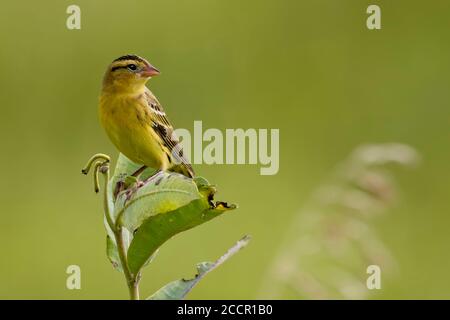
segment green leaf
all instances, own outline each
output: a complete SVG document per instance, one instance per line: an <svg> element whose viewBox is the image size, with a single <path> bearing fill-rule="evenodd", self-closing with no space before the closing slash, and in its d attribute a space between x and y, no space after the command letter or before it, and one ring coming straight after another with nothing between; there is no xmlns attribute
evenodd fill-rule
<svg viewBox="0 0 450 320"><path fill-rule="evenodd" d="M130 270L133 274L137 274L152 254L165 242L173 236L179 233L204 223L218 216L227 211L235 208L235 206L229 206L223 203L211 204L206 198L201 198L193 201L186 205L169 212L158 214L150 217L141 225L135 234L128 251L128 263Z"/></svg>
<svg viewBox="0 0 450 320"><path fill-rule="evenodd" d="M111 236L107 236L107 254L108 258L115 269L121 272L123 272L123 270L118 252L116 243L109 237Z"/></svg>
<svg viewBox="0 0 450 320"><path fill-rule="evenodd" d="M191 179L175 172L161 172L153 174L154 170L146 169L140 178L141 182L130 186L125 190L119 193L114 203L114 211L113 218L114 222L129 231L131 244L126 246L129 270L134 274L138 274L142 267L149 263L157 250L162 244L176 234L194 227L212 219L229 210L236 208L236 205L229 205L223 202L214 203L213 199L216 189L205 178L199 177ZM113 177L110 180L110 190L114 189L118 181L125 181L127 176L135 172L140 166L134 163L120 153Z"/></svg>
<svg viewBox="0 0 450 320"><path fill-rule="evenodd" d="M194 181L178 173L166 172L160 172L142 184L134 186L119 195L116 201L116 219L122 225L132 232L133 232L148 218L155 215L171 211L186 205L194 200L200 199L201 195Z"/></svg>
<svg viewBox="0 0 450 320"><path fill-rule="evenodd" d="M107 256L109 260L115 269L121 272L123 272L122 264L121 263L114 234L105 219L105 227L107 231L107 246L106 250ZM127 230L123 228L122 233L125 247L128 248L134 236ZM148 264L152 260L153 256L148 261Z"/></svg>
<svg viewBox="0 0 450 320"><path fill-rule="evenodd" d="M141 167L141 165L135 163L130 160L125 156L119 152L119 156L115 167L113 176L110 178L108 188L108 205L113 216L113 220L115 221L116 215L121 208L122 207L120 203L122 200L122 203L124 199L114 199L114 193L116 189L116 186L119 181L125 181L127 177L131 175ZM155 170L151 168L147 168L142 174L140 178L144 179L152 175ZM120 207L118 211L117 207Z"/></svg>
<svg viewBox="0 0 450 320"><path fill-rule="evenodd" d="M204 262L197 264L197 275L193 279L187 280L183 279L171 282L146 299L151 300L178 300L183 299L202 278L208 273L213 270L224 262L241 249L247 245L250 240L250 236L246 236L240 240L221 257L217 261L213 262Z"/></svg>
<svg viewBox="0 0 450 320"><path fill-rule="evenodd" d="M154 175L155 169L148 168L141 174L140 179L143 183L134 185L119 194L114 204L113 217L114 221L120 219L119 223L127 228L130 232L134 232L143 222L144 220L153 215L170 211L187 204L193 200L199 199L201 195L194 180L188 178L178 173L166 172L160 172ZM140 165L136 164L120 153L113 177L110 180L110 190L114 190L118 181L131 180L126 178L140 168Z"/></svg>

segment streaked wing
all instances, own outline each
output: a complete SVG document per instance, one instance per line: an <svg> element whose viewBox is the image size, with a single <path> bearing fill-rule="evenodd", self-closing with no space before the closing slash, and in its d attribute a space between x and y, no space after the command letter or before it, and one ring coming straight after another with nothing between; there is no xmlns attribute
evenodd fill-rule
<svg viewBox="0 0 450 320"><path fill-rule="evenodd" d="M154 95L148 90L145 91L145 99L151 115L152 128L161 140L162 143L169 153L168 156L174 158L179 165L183 168L182 173L193 178L194 173L191 165L185 157L184 157L182 148L179 144L179 139L175 134L173 128L168 119L161 105Z"/></svg>

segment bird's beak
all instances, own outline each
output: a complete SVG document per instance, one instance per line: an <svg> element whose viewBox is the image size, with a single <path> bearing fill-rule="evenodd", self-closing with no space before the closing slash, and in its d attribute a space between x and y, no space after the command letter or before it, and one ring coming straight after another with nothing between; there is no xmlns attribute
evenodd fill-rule
<svg viewBox="0 0 450 320"><path fill-rule="evenodd" d="M151 65L149 63L145 69L140 72L141 76L146 77L151 77L156 76L160 74L160 71Z"/></svg>

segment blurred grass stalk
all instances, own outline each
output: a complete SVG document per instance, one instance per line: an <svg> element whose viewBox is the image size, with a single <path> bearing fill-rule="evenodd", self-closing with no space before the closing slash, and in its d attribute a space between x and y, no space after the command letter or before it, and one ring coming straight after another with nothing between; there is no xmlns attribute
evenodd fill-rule
<svg viewBox="0 0 450 320"><path fill-rule="evenodd" d="M338 165L329 180L318 188L304 207L298 211L278 252L268 270L259 293L259 298L268 299L297 298L306 299L367 299L374 291L367 290L366 283L367 276L366 268L372 264L380 266L383 278L386 274L391 274L396 267L395 260L377 235L372 225L374 217L387 211L397 199L396 187L392 176L389 171L388 165L392 163L404 166L415 165L419 159L417 152L410 146L396 143L364 145L355 149L346 161Z"/></svg>

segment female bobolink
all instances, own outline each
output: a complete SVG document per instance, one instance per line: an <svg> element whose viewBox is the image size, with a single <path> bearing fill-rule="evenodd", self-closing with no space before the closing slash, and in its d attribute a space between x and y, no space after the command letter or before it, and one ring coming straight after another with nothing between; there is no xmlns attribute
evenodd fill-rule
<svg viewBox="0 0 450 320"><path fill-rule="evenodd" d="M159 102L145 84L153 76L159 75L159 71L143 58L135 55L125 55L113 61L108 67L104 77L99 106L99 114L101 123L110 139L120 152L135 163L143 166L132 175L137 177L145 168L149 167L159 170L165 170L177 172L191 178L195 175L189 162L183 156L183 152L163 109Z"/></svg>

